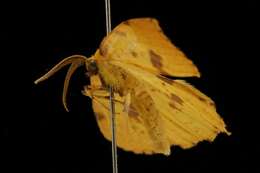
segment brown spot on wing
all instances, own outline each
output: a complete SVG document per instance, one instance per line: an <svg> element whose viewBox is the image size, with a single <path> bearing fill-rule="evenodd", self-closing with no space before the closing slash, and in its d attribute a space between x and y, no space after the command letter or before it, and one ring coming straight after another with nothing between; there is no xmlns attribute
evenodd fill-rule
<svg viewBox="0 0 260 173"><path fill-rule="evenodd" d="M216 107L216 106L214 102L210 102L210 105L214 107L215 109Z"/></svg>
<svg viewBox="0 0 260 173"><path fill-rule="evenodd" d="M106 57L108 50L107 44L106 46L104 42L106 41L104 40L103 40L100 45L100 54L105 57Z"/></svg>
<svg viewBox="0 0 260 173"><path fill-rule="evenodd" d="M183 100L178 96L174 94L171 94L171 99L175 102L179 103L181 106L183 104Z"/></svg>
<svg viewBox="0 0 260 173"><path fill-rule="evenodd" d="M193 91L192 87L184 87L185 90L195 97L202 102L203 102L211 106L216 108L216 106L214 102L215 101L213 101L209 99L208 101L207 97L203 98L202 96L197 93ZM174 83L181 86L185 86L183 84L176 82Z"/></svg>
<svg viewBox="0 0 260 173"><path fill-rule="evenodd" d="M202 98L203 97L198 96L198 99L203 102L206 102L206 99Z"/></svg>
<svg viewBox="0 0 260 173"><path fill-rule="evenodd" d="M108 88L108 86L105 81L103 77L103 76L100 75L100 80L103 88Z"/></svg>
<svg viewBox="0 0 260 173"><path fill-rule="evenodd" d="M129 117L134 119L139 122L141 121L139 117L139 115L138 111L134 108L132 104L129 105L128 113Z"/></svg>
<svg viewBox="0 0 260 173"><path fill-rule="evenodd" d="M122 79L125 80L126 80L127 77L125 73L121 73Z"/></svg>
<svg viewBox="0 0 260 173"><path fill-rule="evenodd" d="M105 115L99 112L97 112L95 113L96 119L99 121L103 121L101 120L105 119Z"/></svg>
<svg viewBox="0 0 260 173"><path fill-rule="evenodd" d="M146 111L149 112L150 112L150 107L145 107Z"/></svg>
<svg viewBox="0 0 260 173"><path fill-rule="evenodd" d="M114 33L120 36L124 36L125 38L126 34L127 33L120 31L116 31L118 30L114 31Z"/></svg>
<svg viewBox="0 0 260 173"><path fill-rule="evenodd" d="M131 51L131 55L134 57L137 57L137 53L135 51Z"/></svg>
<svg viewBox="0 0 260 173"><path fill-rule="evenodd" d="M145 93L147 92L143 91L139 93L138 93L137 97L141 97L147 94Z"/></svg>
<svg viewBox="0 0 260 173"><path fill-rule="evenodd" d="M169 38L165 36L166 41L171 43L171 40Z"/></svg>
<svg viewBox="0 0 260 173"><path fill-rule="evenodd" d="M129 21L124 21L123 24L128 25L130 25Z"/></svg>
<svg viewBox="0 0 260 173"><path fill-rule="evenodd" d="M128 115L132 117L140 116L139 115L139 114L135 108L130 104L129 110L128 111Z"/></svg>
<svg viewBox="0 0 260 173"><path fill-rule="evenodd" d="M179 110L177 111L181 111L175 104L174 102L170 102L169 105L171 107L174 109Z"/></svg>
<svg viewBox="0 0 260 173"><path fill-rule="evenodd" d="M214 102L210 101L211 102L207 102L207 100L205 98L198 96L198 99L203 102L207 103L211 106L216 107Z"/></svg>
<svg viewBox="0 0 260 173"><path fill-rule="evenodd" d="M161 56L157 54L152 50L149 51L150 59L150 60L153 66L159 69L163 68L162 67L162 61L161 63L162 59Z"/></svg>
<svg viewBox="0 0 260 173"><path fill-rule="evenodd" d="M172 80L163 76L159 75L157 77L167 83L171 85L172 84L174 83L174 80Z"/></svg>
<svg viewBox="0 0 260 173"><path fill-rule="evenodd" d="M156 21L154 18L149 18L148 20L151 22Z"/></svg>

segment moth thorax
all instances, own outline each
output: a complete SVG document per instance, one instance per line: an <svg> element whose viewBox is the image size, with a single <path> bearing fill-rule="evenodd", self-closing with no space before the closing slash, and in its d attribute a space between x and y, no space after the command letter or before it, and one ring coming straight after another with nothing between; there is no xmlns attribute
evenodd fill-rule
<svg viewBox="0 0 260 173"><path fill-rule="evenodd" d="M95 60L91 59L87 60L86 59L85 66L86 64L87 73L89 76L94 75L96 75L98 72L98 68Z"/></svg>

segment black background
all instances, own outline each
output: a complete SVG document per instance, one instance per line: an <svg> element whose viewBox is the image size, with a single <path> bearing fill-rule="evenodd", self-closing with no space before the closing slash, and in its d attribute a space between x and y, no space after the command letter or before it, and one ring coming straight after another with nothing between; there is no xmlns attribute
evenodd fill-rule
<svg viewBox="0 0 260 173"><path fill-rule="evenodd" d="M3 169L8 168L3 172L11 172L15 169L30 172L69 172L73 173L84 172L112 172L111 161L111 144L104 139L97 126L91 106L91 100L81 94L82 87L89 83L84 74L84 69L79 69L72 79L68 96L69 114L64 110L61 100L62 88L66 70L62 70L46 82L36 86L33 82L63 58L75 54L82 54L88 57L94 53L105 34L105 16L103 0L94 0L83 3L74 2L68 3L24 2L19 4L14 2L1 6L1 42L4 43L1 49L1 62L2 96L3 140ZM256 1L235 2L227 1L167 1L161 0L156 2L135 0L119 1L111 0L112 22L113 27L125 20L137 17L153 17L158 19L165 33L198 67L202 74L201 79L187 79L216 102L218 111L225 121L232 136L219 135L213 143L203 142L191 149L185 150L178 147L172 147L172 154L168 157L157 155L152 156L138 155L118 149L119 172L176 172L251 171L257 169L257 157L260 153L258 146L259 131L258 126L258 77L257 60L260 56L256 53L258 24Z"/></svg>

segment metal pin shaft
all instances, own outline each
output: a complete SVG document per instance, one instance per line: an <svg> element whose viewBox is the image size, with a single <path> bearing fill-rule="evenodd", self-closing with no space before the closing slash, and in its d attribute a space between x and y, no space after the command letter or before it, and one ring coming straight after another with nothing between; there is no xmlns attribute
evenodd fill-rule
<svg viewBox="0 0 260 173"><path fill-rule="evenodd" d="M114 98L114 93L113 88L111 85L109 89L110 95L110 104L111 122L111 131L112 137L111 135L112 141L112 163L113 173L118 173L117 158L117 153L116 136L116 126L115 115ZM110 0L105 0L106 18L106 30L107 36L111 31L111 13L110 4Z"/></svg>

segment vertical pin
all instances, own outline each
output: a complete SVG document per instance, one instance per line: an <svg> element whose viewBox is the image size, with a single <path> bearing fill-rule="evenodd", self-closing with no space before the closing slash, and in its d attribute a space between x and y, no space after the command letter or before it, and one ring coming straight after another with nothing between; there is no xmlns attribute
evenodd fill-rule
<svg viewBox="0 0 260 173"><path fill-rule="evenodd" d="M115 115L114 98L114 93L113 88L114 87L110 86L110 91L109 89L110 95L110 108L111 120L111 124L112 142L112 163L113 173L118 173L117 158L117 153L116 136L116 126ZM111 13L110 4L110 0L105 0L106 19L106 30L107 36L111 31Z"/></svg>

